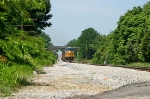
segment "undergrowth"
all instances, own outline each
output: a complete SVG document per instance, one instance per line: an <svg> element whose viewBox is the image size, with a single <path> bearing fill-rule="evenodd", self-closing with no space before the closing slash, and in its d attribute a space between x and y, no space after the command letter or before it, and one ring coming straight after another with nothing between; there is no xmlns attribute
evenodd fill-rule
<svg viewBox="0 0 150 99"><path fill-rule="evenodd" d="M34 60L37 65L36 64L33 69L33 66L27 65L15 64L17 63L9 62L3 63L2 61L0 64L0 96L5 96L9 95L21 86L27 86L32 84L32 82L27 79L30 78L31 78L33 73L33 71L35 71L39 74L44 74L46 73L42 70L44 66L52 66L52 63L43 59L42 63L38 58L38 60L36 59ZM51 65L48 65L49 64Z"/></svg>
<svg viewBox="0 0 150 99"><path fill-rule="evenodd" d="M53 52L49 51L46 50L44 41L40 38L20 34L14 37L12 36L10 36L2 40L1 38L0 41L0 95L8 95L10 94L18 88L18 87L23 86L29 85L31 83L26 79L33 74L33 71L35 71L38 73L44 73L42 70L43 66L52 66L55 62L56 57L55 56ZM23 41L22 39L23 37Z"/></svg>
<svg viewBox="0 0 150 99"><path fill-rule="evenodd" d="M0 92L4 94L2 95L8 95L18 87L21 83L20 83L22 79L19 78L24 78L30 76L32 73L32 68L28 66L24 65L14 65L10 66L9 64L5 63L0 63Z"/></svg>
<svg viewBox="0 0 150 99"><path fill-rule="evenodd" d="M150 63L146 63L136 62L137 63L131 63L126 65L129 66L135 66L146 67L150 67Z"/></svg>

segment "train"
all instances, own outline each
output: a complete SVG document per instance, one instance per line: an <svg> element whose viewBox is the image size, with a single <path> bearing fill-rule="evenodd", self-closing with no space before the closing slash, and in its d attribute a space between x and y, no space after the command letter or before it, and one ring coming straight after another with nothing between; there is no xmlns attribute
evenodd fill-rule
<svg viewBox="0 0 150 99"><path fill-rule="evenodd" d="M62 61L67 62L73 62L75 58L75 52L74 48L70 47L66 47L64 51L62 53Z"/></svg>

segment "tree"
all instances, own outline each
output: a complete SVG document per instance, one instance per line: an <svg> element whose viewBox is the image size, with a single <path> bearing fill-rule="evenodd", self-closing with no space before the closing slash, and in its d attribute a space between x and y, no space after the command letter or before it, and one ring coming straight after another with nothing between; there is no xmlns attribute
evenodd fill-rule
<svg viewBox="0 0 150 99"><path fill-rule="evenodd" d="M92 44L89 45L90 47L96 51L106 42L106 36L104 35L98 34L94 41L93 40Z"/></svg>
<svg viewBox="0 0 150 99"><path fill-rule="evenodd" d="M67 45L65 46L76 47L77 45L77 40L75 39L71 40L67 43Z"/></svg>
<svg viewBox="0 0 150 99"><path fill-rule="evenodd" d="M28 32L22 31L26 29L22 29L23 27L20 29L16 28L16 25L30 24L34 24L34 23L30 14L28 10L26 9L36 9L37 13L39 11L45 11L46 8L44 0L0 0L0 83L0 91L1 93L6 92L7 94L13 90L15 90L14 88L19 86L23 84L22 82L26 81L26 77L30 75L35 71L39 71L40 67L42 69L43 66L46 66L54 64L55 62L56 57L55 57L53 52L46 50L46 43L50 43L50 38L45 34L40 34L43 36L31 36L26 33Z"/></svg>
<svg viewBox="0 0 150 99"><path fill-rule="evenodd" d="M53 45L51 41L51 37L50 39L49 34L48 36L45 32L41 31L40 36L41 37L43 38L46 44L46 47L50 46L54 46Z"/></svg>
<svg viewBox="0 0 150 99"><path fill-rule="evenodd" d="M37 19L35 20L34 20L34 24L36 28L37 30L37 28L40 29L40 30L45 28L46 27L50 27L52 25L51 22L47 22L50 18L51 20L52 14L49 14L49 13L51 9L51 7L50 0L42 0L45 6L45 9L33 9L27 8L27 10L30 14L32 19ZM34 31L34 27L30 27L32 29L33 28ZM40 33L39 31L38 35Z"/></svg>
<svg viewBox="0 0 150 99"><path fill-rule="evenodd" d="M49 14L49 13L51 9L51 7L50 0L44 0L46 5L46 11L42 10L41 12L44 12L42 16L41 14L37 19L37 27L41 29L44 29L46 27L50 27L52 25L51 22L47 22L50 18L51 20L52 14Z"/></svg>
<svg viewBox="0 0 150 99"><path fill-rule="evenodd" d="M109 35L105 36L100 35L94 40L98 43L95 44L96 43L92 43L96 45L95 46L96 50L96 52L94 53L94 57L92 59L92 63L96 63L103 64L105 60L107 62L105 63L110 63L113 58L114 57L110 54L111 50L110 50L112 47L112 43L111 45L112 41L113 33L112 31Z"/></svg>
<svg viewBox="0 0 150 99"><path fill-rule="evenodd" d="M0 37L3 38L4 38L6 34L7 35L11 34L16 30L13 25L30 24L28 23L33 24L33 22L30 16L30 13L26 10L29 9L36 9L43 10L45 9L45 5L43 1L44 0L3 0L1 1L0 2L0 11L1 9L0 14L1 16L0 21L1 26L0 28L1 32L0 30Z"/></svg>
<svg viewBox="0 0 150 99"><path fill-rule="evenodd" d="M85 29L84 32L83 30L81 36L79 37L77 41L77 45L79 48L79 60L84 59L92 59L93 56L95 52L95 50L90 47L90 46L98 35L97 31L92 28L87 28L89 29Z"/></svg>
<svg viewBox="0 0 150 99"><path fill-rule="evenodd" d="M114 32L113 43L114 55L116 54L117 57L120 57L120 60L116 61L116 63L125 64L130 62L134 62L140 60L138 59L139 49L139 39L138 35L141 33L142 29L141 27L144 27L142 26L145 19L143 19L141 15L142 11L142 8L140 7L133 7L133 9L132 10L128 10L125 14L125 15L120 17L120 19L118 23L118 25ZM114 60L116 60L115 57Z"/></svg>
<svg viewBox="0 0 150 99"><path fill-rule="evenodd" d="M150 16L149 18L150 14L150 9L149 11L150 7L150 2L146 3L143 7L142 18L146 20L142 23L144 24L142 31L139 35L139 38L141 38L140 41L141 42L140 45L140 50L139 59L143 62L150 62L150 43L149 45L150 39Z"/></svg>
<svg viewBox="0 0 150 99"><path fill-rule="evenodd" d="M147 2L143 7L137 6L139 7L133 7L133 9L129 10L123 15L122 15L117 23L118 26L117 27L111 34L106 37L106 42L102 44L96 52L93 59L92 58L93 62L98 63L103 63L104 59L105 59L111 64L125 64L135 62L150 62L149 58L150 54L150 44L149 46L150 38L150 15L150 2ZM110 40L109 38L110 36ZM99 39L100 41L100 38Z"/></svg>
<svg viewBox="0 0 150 99"><path fill-rule="evenodd" d="M53 55L47 56L45 55L52 52L47 52L45 48L46 47L46 43L50 44L50 37L47 35L43 36L43 39L39 38L41 37L31 37L26 34L26 32L22 31L17 29L14 25L18 24L22 24L33 23L31 16L27 9L36 9L40 11L44 11L46 8L44 0L3 0L0 3L0 11L1 9L0 16L1 14L0 23L1 27L0 28L0 42L1 40L0 47L0 54L7 57L9 61L12 61L18 63L31 63L33 65L32 59L34 56L34 58L36 57L44 59L44 58L42 57L46 57L45 59L47 59ZM53 60L52 57L51 59ZM42 34L44 35L44 33ZM44 41L45 39L45 43Z"/></svg>

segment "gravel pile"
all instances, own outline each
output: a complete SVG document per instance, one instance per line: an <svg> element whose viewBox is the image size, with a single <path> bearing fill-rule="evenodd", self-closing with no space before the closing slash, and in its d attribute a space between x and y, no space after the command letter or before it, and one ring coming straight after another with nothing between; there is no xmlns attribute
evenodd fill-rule
<svg viewBox="0 0 150 99"><path fill-rule="evenodd" d="M40 86L29 86L20 90L20 91L12 96L6 97L1 99L58 99L75 96L76 95L86 94L87 95L92 95L117 88L127 84L134 83L149 81L150 81L150 72L139 71L117 67L101 66L95 66L83 64L73 63L60 62L53 67L45 67L44 70L47 74L42 74L35 76L37 77L33 79L33 83L34 82L42 85Z"/></svg>

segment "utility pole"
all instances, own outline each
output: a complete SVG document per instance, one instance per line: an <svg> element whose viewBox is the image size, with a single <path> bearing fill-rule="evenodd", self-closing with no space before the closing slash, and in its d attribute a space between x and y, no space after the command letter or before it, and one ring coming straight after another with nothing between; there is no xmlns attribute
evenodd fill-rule
<svg viewBox="0 0 150 99"><path fill-rule="evenodd" d="M87 43L86 45L86 62L87 60Z"/></svg>
<svg viewBox="0 0 150 99"><path fill-rule="evenodd" d="M24 27L22 22L21 24L20 27L21 25L21 30L24 30Z"/></svg>
<svg viewBox="0 0 150 99"><path fill-rule="evenodd" d="M37 33L37 24L36 23L34 24L30 24L26 25L22 23L19 25L15 25L13 26L20 27L20 31L21 30L28 32L28 33L36 35ZM29 27L35 27L36 25L36 29L34 30L25 30ZM37 21L37 19L33 19L32 18L33 22Z"/></svg>

